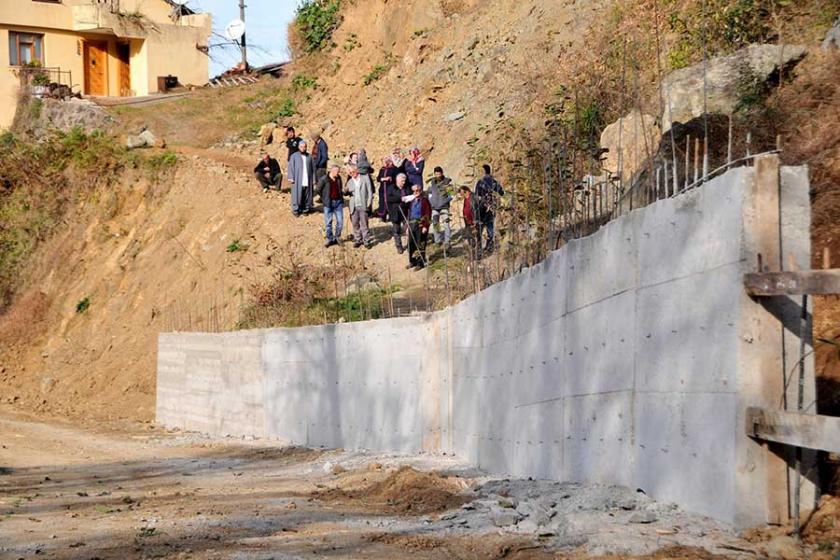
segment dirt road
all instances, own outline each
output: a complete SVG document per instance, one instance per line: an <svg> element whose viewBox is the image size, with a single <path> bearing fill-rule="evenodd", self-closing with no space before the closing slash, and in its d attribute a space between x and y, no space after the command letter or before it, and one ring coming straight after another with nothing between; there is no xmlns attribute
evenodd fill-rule
<svg viewBox="0 0 840 560"><path fill-rule="evenodd" d="M209 439L199 435L169 433L141 424L91 431L31 420L0 411L0 558L109 559L142 558L250 559L329 558L588 558L591 551L652 550L672 546L667 558L752 557L750 546L709 520L691 517L641 497L626 488L489 480L452 457L382 455L285 447L269 441ZM569 507L556 506L565 533L556 530L527 531L527 521L501 528L495 514L513 515L527 507L528 495L565 501ZM641 511L653 517L642 524L627 520ZM700 547L726 555L716 556Z"/></svg>

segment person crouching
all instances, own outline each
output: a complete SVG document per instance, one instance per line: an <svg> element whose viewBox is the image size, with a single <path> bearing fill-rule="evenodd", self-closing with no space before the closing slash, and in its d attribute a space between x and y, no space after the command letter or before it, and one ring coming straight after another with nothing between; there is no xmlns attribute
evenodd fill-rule
<svg viewBox="0 0 840 560"><path fill-rule="evenodd" d="M254 172L255 176L263 188L263 192L268 192L272 186L279 191L282 183L282 172L279 164L277 160L266 153L255 167Z"/></svg>

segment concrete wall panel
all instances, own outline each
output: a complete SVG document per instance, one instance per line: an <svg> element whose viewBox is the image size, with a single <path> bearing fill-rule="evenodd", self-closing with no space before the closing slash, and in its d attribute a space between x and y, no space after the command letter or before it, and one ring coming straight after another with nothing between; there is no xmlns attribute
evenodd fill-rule
<svg viewBox="0 0 840 560"><path fill-rule="evenodd" d="M741 255L741 213L744 181L750 173L749 168L737 168L728 173L725 180L715 179L701 188L695 189L675 198L668 205L654 204L640 214L639 232L644 241L639 244L639 285L643 287L654 285L740 261Z"/></svg>
<svg viewBox="0 0 840 560"><path fill-rule="evenodd" d="M736 435L740 430L733 413L736 403L736 394L673 392L638 392L635 399L634 424L635 469L634 482L647 493L661 500L681 504L685 507L699 513L719 518L728 518L734 510L735 491L732 467L734 463Z"/></svg>
<svg viewBox="0 0 840 560"><path fill-rule="evenodd" d="M566 260L567 296L566 312L569 313L602 300L633 289L637 285L638 265L638 223L643 212L637 211L609 223L596 233L591 236L571 241L565 248L568 253Z"/></svg>
<svg viewBox="0 0 840 560"><path fill-rule="evenodd" d="M567 396L633 390L633 373L632 362L628 365L628 358L633 359L636 323L636 292L627 291L581 308L569 314L565 320L565 359L566 373L564 377L563 394Z"/></svg>
<svg viewBox="0 0 840 560"><path fill-rule="evenodd" d="M563 464L563 399L554 399L526 405L517 405L516 409L517 421L514 426L513 458L510 473L515 476L524 477L533 477L541 479L564 479Z"/></svg>
<svg viewBox="0 0 840 560"><path fill-rule="evenodd" d="M737 390L736 384L738 363L738 292L726 287L741 283L742 269L739 262L667 282L649 286L638 290L635 361L636 389L640 391L704 391L733 392Z"/></svg>
<svg viewBox="0 0 840 560"><path fill-rule="evenodd" d="M594 483L613 483L634 486L635 451L632 446L634 424L633 419L634 396L632 391L614 392L568 397L563 400L563 468L564 478L572 481Z"/></svg>

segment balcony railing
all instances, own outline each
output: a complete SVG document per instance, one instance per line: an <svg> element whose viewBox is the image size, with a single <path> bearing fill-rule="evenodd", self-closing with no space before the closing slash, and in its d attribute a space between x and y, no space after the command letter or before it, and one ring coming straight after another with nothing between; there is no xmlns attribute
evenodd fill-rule
<svg viewBox="0 0 840 560"><path fill-rule="evenodd" d="M17 69L20 80L21 86L27 90L31 95L38 97L56 97L63 98L72 95L73 84L71 71L56 67L22 66Z"/></svg>

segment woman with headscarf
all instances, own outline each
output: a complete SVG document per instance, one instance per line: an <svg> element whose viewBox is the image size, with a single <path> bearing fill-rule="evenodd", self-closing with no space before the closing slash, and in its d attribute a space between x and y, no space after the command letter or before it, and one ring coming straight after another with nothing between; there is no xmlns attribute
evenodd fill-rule
<svg viewBox="0 0 840 560"><path fill-rule="evenodd" d="M401 172L393 165L393 161L390 156L386 156L383 160L383 165L378 174L377 179L379 185L378 190L378 205L377 214L380 219L384 221L388 221L388 208L387 191L389 186L396 184L396 177Z"/></svg>
<svg viewBox="0 0 840 560"><path fill-rule="evenodd" d="M397 169L398 173L405 173L405 159L402 151L400 147L395 147L392 152L391 158L394 166Z"/></svg>
<svg viewBox="0 0 840 560"><path fill-rule="evenodd" d="M423 175L425 165L425 161L421 154L420 150L416 147L412 147L409 152L409 158L405 161L404 168L410 185L419 185L422 191L424 186Z"/></svg>

